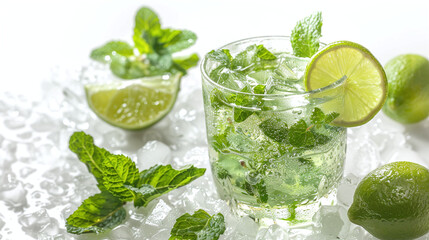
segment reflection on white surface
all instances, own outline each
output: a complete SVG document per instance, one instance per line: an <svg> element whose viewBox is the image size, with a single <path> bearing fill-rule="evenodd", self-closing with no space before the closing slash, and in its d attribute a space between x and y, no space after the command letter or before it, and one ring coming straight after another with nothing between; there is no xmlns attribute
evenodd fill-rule
<svg viewBox="0 0 429 240"><path fill-rule="evenodd" d="M360 179L371 170L385 163L402 160L413 161L428 166L427 156L413 150L414 143L428 143L427 135L420 135L415 131L429 131L429 119L417 125L405 127L394 122L381 114L364 126L349 129L348 147L345 177L340 184L338 195L338 206L323 206L314 217L315 224L309 229L290 229L275 225L265 228L258 229L258 225L249 218L238 219L232 215L226 203L217 197L210 171L189 185L174 191L152 202L145 208L136 209L131 205L125 205L129 215L123 224L100 235L88 234L77 236L66 233L64 224L67 217L88 197L98 192L95 180L86 168L68 148L68 139L74 131L82 130L94 137L95 143L115 153L122 153L131 157L139 166L147 167L159 161L164 164L171 164L176 168L191 164L200 167L209 168L202 101L201 88L193 83L189 76L183 79L181 91L175 106L170 114L155 126L140 132L128 132L112 127L98 119L87 107L81 83L83 77L98 69L91 66L84 67L86 74L82 75L80 70L58 69L51 74L51 80L44 83L44 98L40 100L31 100L9 93L1 95L0 102L0 194L0 235L5 239L97 239L167 239L176 219L186 212L191 213L201 208L212 214L220 211L225 217L227 229L221 239L313 239L372 239L365 230L349 222L346 216L346 212L351 203L354 190ZM428 235L420 239L429 239Z"/></svg>

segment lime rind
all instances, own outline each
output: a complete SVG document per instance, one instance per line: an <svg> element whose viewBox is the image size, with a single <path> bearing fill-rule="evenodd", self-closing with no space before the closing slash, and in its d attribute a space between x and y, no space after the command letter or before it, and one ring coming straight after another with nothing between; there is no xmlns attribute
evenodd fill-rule
<svg viewBox="0 0 429 240"><path fill-rule="evenodd" d="M104 84L92 84L84 86L88 104L92 111L100 118L113 126L128 130L139 130L147 128L164 118L172 109L176 100L180 85L181 74L161 76L131 80L120 80Z"/></svg>
<svg viewBox="0 0 429 240"><path fill-rule="evenodd" d="M386 99L387 85L387 80L386 75L381 65L375 57L364 47L356 43L348 41L339 41L328 45L313 56L307 66L304 78L306 90L310 91L330 85L345 75L347 79L343 87L343 92L340 99L327 103L323 104L322 108L326 111L334 111L341 114L333 123L334 125L348 127L359 126L371 120L381 109Z"/></svg>

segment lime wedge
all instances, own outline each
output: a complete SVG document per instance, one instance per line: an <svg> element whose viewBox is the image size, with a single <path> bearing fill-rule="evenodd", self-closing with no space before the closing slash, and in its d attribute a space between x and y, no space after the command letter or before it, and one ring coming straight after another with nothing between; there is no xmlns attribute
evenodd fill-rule
<svg viewBox="0 0 429 240"><path fill-rule="evenodd" d="M85 90L88 104L98 117L110 124L117 127L129 130L138 130L146 128L156 123L168 114L171 110L176 100L177 94L179 90L181 74L172 75L168 75L132 80L120 80L105 84L93 84L85 86Z"/></svg>
<svg viewBox="0 0 429 240"><path fill-rule="evenodd" d="M306 90L309 91L325 87L346 76L340 99L323 105L324 111L333 111L337 112L341 115L332 123L339 126L349 127L362 125L372 119L380 110L385 102L387 90L387 82L385 73L381 65L375 57L364 47L356 43L345 41L340 41L328 45L313 56L307 66L304 79Z"/></svg>

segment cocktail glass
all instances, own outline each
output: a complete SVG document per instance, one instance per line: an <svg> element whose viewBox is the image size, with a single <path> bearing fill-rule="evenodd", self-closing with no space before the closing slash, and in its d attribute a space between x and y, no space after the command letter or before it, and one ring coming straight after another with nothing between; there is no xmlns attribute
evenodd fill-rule
<svg viewBox="0 0 429 240"><path fill-rule="evenodd" d="M257 221L265 223L282 221L289 225L298 226L305 225L311 222L311 218L321 205L336 203L336 188L342 176L346 150L346 129L323 120L336 115L332 110L337 101L342 101L340 95L345 77L326 87L308 92L304 90L303 76L309 59L295 57L290 54L292 50L289 37L279 36L248 38L228 44L218 49L228 49L232 56L244 52L251 57L257 46L262 45L277 56L277 60L265 61L256 60L248 66L251 70L237 66L235 71L221 67L218 61L206 55L201 64L204 104L210 162L214 180L220 197L228 202L234 212L240 216L249 215ZM263 88L264 92L258 92L256 88Z"/></svg>

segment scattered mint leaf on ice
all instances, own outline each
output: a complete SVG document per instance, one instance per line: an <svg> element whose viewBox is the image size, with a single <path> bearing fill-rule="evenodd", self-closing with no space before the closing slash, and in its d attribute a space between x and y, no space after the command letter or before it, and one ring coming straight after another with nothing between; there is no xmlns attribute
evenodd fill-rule
<svg viewBox="0 0 429 240"><path fill-rule="evenodd" d="M293 50L295 56L302 57L310 57L314 55L318 51L320 43L319 40L321 36L322 20L322 16L321 12L317 12L299 21L298 22L295 27L292 31L291 36L291 42Z"/></svg>
<svg viewBox="0 0 429 240"><path fill-rule="evenodd" d="M66 223L66 228L69 233L78 234L93 232L98 233L102 232L107 229L110 229L120 224L125 219L126 213L123 206L126 202L121 201L110 193L105 191L94 195L85 200L74 213L67 218Z"/></svg>
<svg viewBox="0 0 429 240"><path fill-rule="evenodd" d="M94 145L94 142L92 136L88 135L83 132L74 132L70 138L69 144L69 148L72 152L76 153L80 161L86 164L88 171L92 173L97 180L99 189L102 191L105 189L104 185L102 165L104 160L108 158L111 154L106 150L104 148L100 148Z"/></svg>
<svg viewBox="0 0 429 240"><path fill-rule="evenodd" d="M139 178L139 172L133 161L129 158L123 155L113 155L103 161L103 172L104 185L108 191L118 198L123 201L133 201L135 197L135 193L124 186L126 185L135 186Z"/></svg>
<svg viewBox="0 0 429 240"><path fill-rule="evenodd" d="M195 168L194 166L181 170L175 170L169 165L161 166L163 165L156 165L141 172L140 177L138 181L137 186L130 189L135 191L136 195L136 199L134 200L134 204L136 207L147 206L148 203L154 199L170 191L185 185L191 182L204 174L206 169L200 168Z"/></svg>
<svg viewBox="0 0 429 240"><path fill-rule="evenodd" d="M117 155L109 153L108 151L95 145L92 137L84 132L75 132L70 138L69 147L88 168L97 180L101 193L92 196L85 200L82 204L66 221L66 227L68 232L78 234L92 232L99 233L107 229L112 228L118 225L125 219L126 213L122 206L128 202L134 201L134 205L138 207L145 206L152 200L170 191L183 186L191 182L204 174L206 169L192 166L181 170L175 170L169 165L164 166L158 165L146 170L139 172L133 161L129 158L123 155Z"/></svg>
<svg viewBox="0 0 429 240"><path fill-rule="evenodd" d="M224 216L220 213L210 215L206 212L204 210L200 209L192 215L186 213L177 219L171 231L171 236L168 240L184 240L182 239L191 240L215 240L219 239L220 235L225 232L225 225Z"/></svg>

